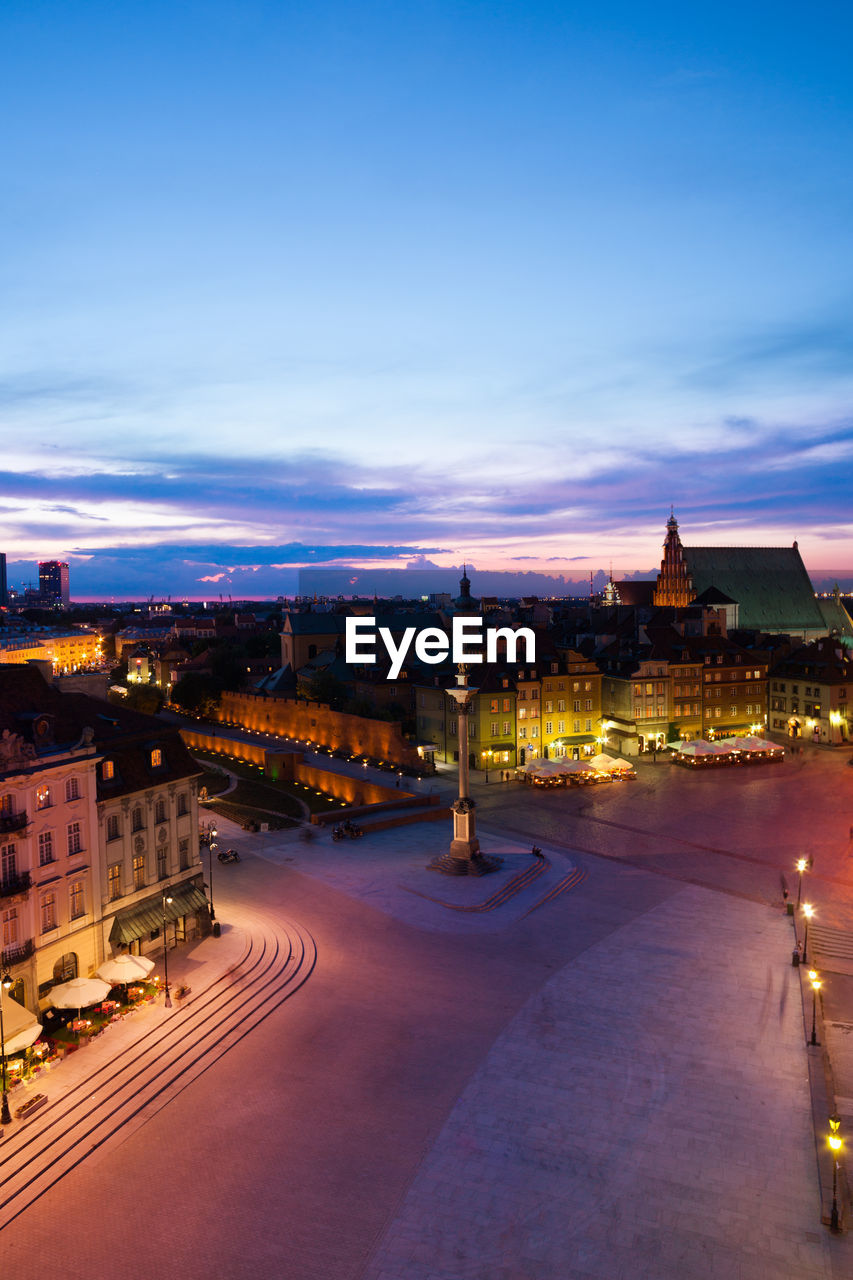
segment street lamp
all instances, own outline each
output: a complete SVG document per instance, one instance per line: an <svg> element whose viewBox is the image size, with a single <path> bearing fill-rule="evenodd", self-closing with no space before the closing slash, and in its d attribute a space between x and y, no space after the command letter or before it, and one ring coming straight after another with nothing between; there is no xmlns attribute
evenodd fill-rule
<svg viewBox="0 0 853 1280"><path fill-rule="evenodd" d="M831 1132L828 1138L828 1142L833 1155L833 1194L830 1226L832 1231L837 1233L840 1229L837 1195L837 1181L838 1157L843 1144L838 1132L841 1122L837 1112L829 1117Z"/></svg>
<svg viewBox="0 0 853 1280"><path fill-rule="evenodd" d="M816 970L810 970L808 975L813 991L813 1016L810 1043L813 1047L818 1044L816 1037L816 1004L817 994L822 984L819 978Z"/></svg>
<svg viewBox="0 0 853 1280"><path fill-rule="evenodd" d="M165 1008L172 1008L172 1003L170 993L168 974L168 946L166 928L167 924L166 913L167 904L171 904L173 900L168 894L168 890L164 890L162 896L163 931L164 945L164 971L165 993Z"/></svg>
<svg viewBox="0 0 853 1280"><path fill-rule="evenodd" d="M796 908L799 909L801 900L802 882L803 874L807 867L807 860L804 858L799 858L796 863L796 869L799 873L798 894Z"/></svg>
<svg viewBox="0 0 853 1280"><path fill-rule="evenodd" d="M5 1033L3 1023L3 1001L2 996L10 990L13 984L11 976L7 973L2 976L2 985L3 991L0 995L0 1042L2 1042L2 1106L0 1110L0 1123L5 1124L11 1123L11 1115L9 1105L7 1089L6 1064Z"/></svg>
<svg viewBox="0 0 853 1280"><path fill-rule="evenodd" d="M814 913L814 907L810 904L804 903L802 907L806 922L805 924L802 963L807 965L808 961L807 951L808 939L808 931L809 923Z"/></svg>
<svg viewBox="0 0 853 1280"><path fill-rule="evenodd" d="M208 846L209 854L209 882L210 904L210 915L211 921L215 921L215 915L213 899L213 855L216 848L215 839L218 833L215 826L211 826L209 832Z"/></svg>

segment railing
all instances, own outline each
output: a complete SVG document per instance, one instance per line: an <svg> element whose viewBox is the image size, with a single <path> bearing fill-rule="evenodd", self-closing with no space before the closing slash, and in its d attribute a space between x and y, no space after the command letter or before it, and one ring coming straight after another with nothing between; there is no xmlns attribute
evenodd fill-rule
<svg viewBox="0 0 853 1280"><path fill-rule="evenodd" d="M26 811L14 814L4 813L0 815L0 834L6 834L23 830L29 824L29 818Z"/></svg>
<svg viewBox="0 0 853 1280"><path fill-rule="evenodd" d="M29 870L12 875L4 876L0 881L0 898L6 897L25 892L31 888L31 876Z"/></svg>
<svg viewBox="0 0 853 1280"><path fill-rule="evenodd" d="M34 939L31 938L20 944L12 944L2 949L0 956L4 969L27 960L34 954L35 948Z"/></svg>

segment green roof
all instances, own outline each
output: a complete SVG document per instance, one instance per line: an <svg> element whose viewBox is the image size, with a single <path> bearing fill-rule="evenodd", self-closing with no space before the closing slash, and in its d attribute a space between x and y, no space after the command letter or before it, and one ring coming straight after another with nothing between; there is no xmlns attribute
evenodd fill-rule
<svg viewBox="0 0 853 1280"><path fill-rule="evenodd" d="M684 556L697 596L712 587L738 601L738 627L775 632L825 632L826 627L806 570L796 545L790 548L712 547L684 547Z"/></svg>

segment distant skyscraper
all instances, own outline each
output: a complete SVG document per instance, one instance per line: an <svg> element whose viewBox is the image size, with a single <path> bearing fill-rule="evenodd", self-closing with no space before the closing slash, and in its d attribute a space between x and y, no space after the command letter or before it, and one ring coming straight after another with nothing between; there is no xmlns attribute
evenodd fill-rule
<svg viewBox="0 0 853 1280"><path fill-rule="evenodd" d="M45 603L64 606L68 606L70 598L69 591L69 565L65 562L49 561L39 563L39 592Z"/></svg>
<svg viewBox="0 0 853 1280"><path fill-rule="evenodd" d="M5 553L0 553L0 607L4 607L8 604L7 587L6 564L6 557Z"/></svg>

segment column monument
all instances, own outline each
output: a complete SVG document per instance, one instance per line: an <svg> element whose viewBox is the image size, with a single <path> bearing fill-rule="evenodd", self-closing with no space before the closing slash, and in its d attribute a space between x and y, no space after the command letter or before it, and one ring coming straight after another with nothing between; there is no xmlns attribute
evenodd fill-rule
<svg viewBox="0 0 853 1280"><path fill-rule="evenodd" d="M467 666L460 663L457 668L457 686L446 691L458 713L459 773L459 795L452 805L453 821L453 836L448 853L436 859L430 864L432 868L454 876L469 875L480 876L497 869L503 860L482 855L476 832L475 802L469 795L469 760L468 717L471 701L477 690L467 685Z"/></svg>

